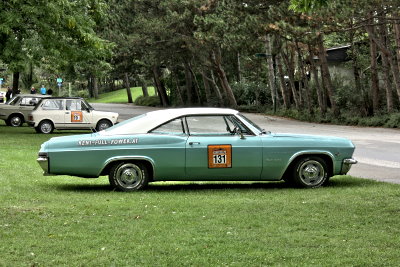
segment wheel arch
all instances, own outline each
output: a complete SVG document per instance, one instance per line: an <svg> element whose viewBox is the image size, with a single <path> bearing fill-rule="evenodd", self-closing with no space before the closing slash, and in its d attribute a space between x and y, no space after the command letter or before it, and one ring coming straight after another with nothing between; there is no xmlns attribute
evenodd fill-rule
<svg viewBox="0 0 400 267"><path fill-rule="evenodd" d="M10 120L12 116L17 116L21 117L22 121L22 123L26 122L26 120L24 114L20 112L12 112L7 118L7 120Z"/></svg>
<svg viewBox="0 0 400 267"><path fill-rule="evenodd" d="M328 167L328 177L330 177L333 175L334 167L334 156L329 152L314 151L311 151L307 152L301 152L297 153L290 158L288 165L287 165L283 175L282 175L281 179L285 179L289 176L292 169L296 162L303 158L310 157L314 156L319 157L325 161Z"/></svg>
<svg viewBox="0 0 400 267"><path fill-rule="evenodd" d="M138 157L135 156L131 157L115 157L110 159L106 161L99 175L100 176L104 175L108 175L113 165L114 165L121 162L131 162L133 163L138 162L143 163L146 167L149 173L149 181L153 181L154 176L155 172L155 166L154 162L151 158L145 157Z"/></svg>
<svg viewBox="0 0 400 267"><path fill-rule="evenodd" d="M42 123L43 121L47 121L51 122L52 126L53 124L53 129L56 129L55 124L53 120L48 118L44 118L46 119L42 119L38 122L37 126L39 126L41 122Z"/></svg>

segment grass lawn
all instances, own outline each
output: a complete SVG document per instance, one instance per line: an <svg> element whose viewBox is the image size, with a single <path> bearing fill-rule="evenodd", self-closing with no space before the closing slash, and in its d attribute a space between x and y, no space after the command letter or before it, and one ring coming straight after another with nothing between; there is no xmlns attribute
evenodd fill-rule
<svg viewBox="0 0 400 267"><path fill-rule="evenodd" d="M95 179L84 179L67 176L44 177L36 159L40 144L51 137L72 134L72 132L55 133L51 135L37 134L29 127L11 128L0 122L0 266L268 266L398 266L400 259L400 185L383 183L346 176L334 177L329 187L311 190L287 188L284 183L158 183L150 185L144 192L124 193L111 191L106 177Z"/></svg>
<svg viewBox="0 0 400 267"><path fill-rule="evenodd" d="M127 103L128 101L127 93L126 89L121 89L115 91L104 93L99 95L99 98L97 99L92 98L88 99L88 102L95 103ZM131 90L133 101L138 97L142 95L142 88L140 87L132 87ZM148 87L148 89L149 95L153 95L155 94L154 87Z"/></svg>

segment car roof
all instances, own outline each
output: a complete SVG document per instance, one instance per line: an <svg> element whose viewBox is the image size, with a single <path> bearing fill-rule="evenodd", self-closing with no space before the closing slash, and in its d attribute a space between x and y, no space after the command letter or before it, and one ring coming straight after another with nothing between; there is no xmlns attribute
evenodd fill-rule
<svg viewBox="0 0 400 267"><path fill-rule="evenodd" d="M114 129L107 130L101 134L108 135L116 134L141 133L146 133L160 125L179 117L188 116L201 115L199 116L212 115L234 115L240 112L236 110L225 108L175 108L173 109L168 109L152 111L138 117L132 118L130 122L124 123L124 126L118 127Z"/></svg>
<svg viewBox="0 0 400 267"><path fill-rule="evenodd" d="M49 97L49 95L33 94L18 94L14 96L27 97L37 97L42 98Z"/></svg>

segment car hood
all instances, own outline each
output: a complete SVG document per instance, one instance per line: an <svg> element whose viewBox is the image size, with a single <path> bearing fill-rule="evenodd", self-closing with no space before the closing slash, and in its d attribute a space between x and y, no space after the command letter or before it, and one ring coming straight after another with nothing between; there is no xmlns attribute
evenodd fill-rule
<svg viewBox="0 0 400 267"><path fill-rule="evenodd" d="M271 134L264 136L266 137L283 140L296 143L323 144L328 145L326 144L350 147L354 147L353 143L348 139L340 137L329 136L311 135L302 134L280 133L269 133Z"/></svg>

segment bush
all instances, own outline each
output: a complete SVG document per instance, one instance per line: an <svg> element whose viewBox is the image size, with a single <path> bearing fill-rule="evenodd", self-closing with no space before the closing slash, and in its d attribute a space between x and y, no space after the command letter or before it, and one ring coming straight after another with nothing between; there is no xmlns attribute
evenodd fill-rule
<svg viewBox="0 0 400 267"><path fill-rule="evenodd" d="M140 96L135 100L135 104L137 105L144 106L152 106L154 107L159 106L161 105L160 100L158 96L150 96L146 97L142 96Z"/></svg>
<svg viewBox="0 0 400 267"><path fill-rule="evenodd" d="M88 90L81 90L76 92L76 96L81 97L86 99L89 98L89 94Z"/></svg>

